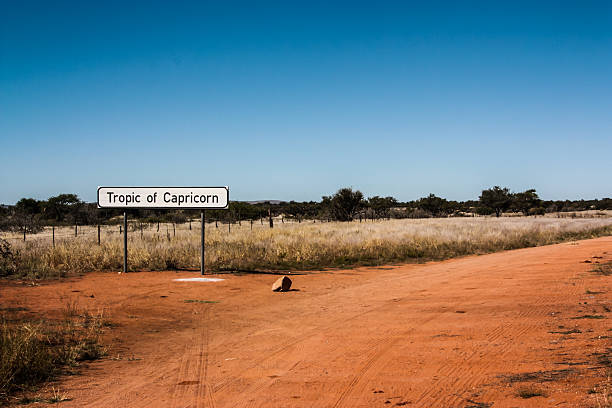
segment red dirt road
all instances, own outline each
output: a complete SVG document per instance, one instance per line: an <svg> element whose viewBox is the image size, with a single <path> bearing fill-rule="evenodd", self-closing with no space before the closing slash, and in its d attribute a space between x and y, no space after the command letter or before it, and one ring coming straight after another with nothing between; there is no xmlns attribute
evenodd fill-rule
<svg viewBox="0 0 612 408"><path fill-rule="evenodd" d="M104 334L109 346L109 356L84 368L81 375L64 378L53 386L73 399L60 407L424 407L596 407L599 395L588 392L603 383L612 347L610 318L612 278L590 272L596 262L612 261L612 236L597 239L424 264L311 273L292 277L297 291L275 294L269 289L276 275L218 275L226 280L214 283L176 283L172 278L197 276L193 273L158 272L122 274L100 273L35 287L1 283L0 303L54 315L71 300L93 312L104 308L111 321L118 325ZM526 389L544 395L521 399L519 391ZM215 301L219 303L193 303L185 300Z"/></svg>

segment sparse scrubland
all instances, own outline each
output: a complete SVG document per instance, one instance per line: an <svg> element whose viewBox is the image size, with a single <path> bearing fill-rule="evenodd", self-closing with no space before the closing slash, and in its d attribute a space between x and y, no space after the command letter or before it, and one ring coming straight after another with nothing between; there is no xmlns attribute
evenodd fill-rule
<svg viewBox="0 0 612 408"><path fill-rule="evenodd" d="M399 262L417 262L550 244L571 240L583 239L612 234L612 218L490 217L409 219L370 222L328 222L277 223L272 230L265 224L243 222L241 226L233 224L229 233L227 224L206 224L206 267L208 271L299 270L381 264ZM12 236L10 260L4 262L4 274L35 279L53 277L90 271L120 271L123 263L122 238L118 226L102 228L101 245L97 244L96 227L82 227L75 238L73 228L56 229L56 246L52 248L49 228L23 242ZM129 235L129 270L199 269L200 243L199 223L193 221L191 231L187 224L177 224L175 233L172 224L162 224L158 232L156 224L145 225L141 234L140 224L131 224Z"/></svg>
<svg viewBox="0 0 612 408"><path fill-rule="evenodd" d="M104 318L103 313L94 314L81 310L73 303L68 303L61 318L53 320L36 318L24 313L27 309L19 308L0 308L0 405L7 400L10 395L20 392L34 390L38 384L49 380L61 374L74 372L81 362L94 360L102 356L105 352L99 341L104 326L108 324ZM62 396L58 394L54 397L57 401L50 400L45 402L61 402ZM22 402L38 402L38 399L25 398Z"/></svg>

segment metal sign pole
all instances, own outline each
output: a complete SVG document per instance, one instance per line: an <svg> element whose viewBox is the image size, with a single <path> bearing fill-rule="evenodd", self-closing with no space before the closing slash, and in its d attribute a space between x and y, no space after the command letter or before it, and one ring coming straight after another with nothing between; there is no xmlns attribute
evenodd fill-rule
<svg viewBox="0 0 612 408"><path fill-rule="evenodd" d="M203 209L201 212L201 266L200 270L202 275L206 274L205 273L205 220L205 212Z"/></svg>
<svg viewBox="0 0 612 408"><path fill-rule="evenodd" d="M127 212L124 212L124 224L123 228L124 240L123 238L124 244L124 254L123 273L127 273L128 252L128 244L127 237L128 233L127 220Z"/></svg>
<svg viewBox="0 0 612 408"><path fill-rule="evenodd" d="M201 274L205 275L205 209L212 209L225 210L229 209L229 187L177 187L165 186L155 187L99 186L97 192L97 208L102 209L124 209L124 217L123 224L119 224L121 234L123 230L124 251L123 274L128 272L128 232L127 209L162 209L201 210L201 265L200 270ZM232 218L230 215L227 229L231 232L231 224ZM172 241L167 225L168 241ZM143 227L141 223L141 239L143 239ZM173 222L173 232L176 226ZM26 231L24 226L24 240ZM158 233L160 225L158 221Z"/></svg>

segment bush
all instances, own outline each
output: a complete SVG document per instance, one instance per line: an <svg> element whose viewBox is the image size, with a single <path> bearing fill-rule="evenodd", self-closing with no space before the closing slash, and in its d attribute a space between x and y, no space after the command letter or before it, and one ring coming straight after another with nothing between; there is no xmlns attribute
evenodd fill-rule
<svg viewBox="0 0 612 408"><path fill-rule="evenodd" d="M0 276L6 276L14 274L16 271L16 257L13 251L9 242L1 238L0 239Z"/></svg>
<svg viewBox="0 0 612 408"><path fill-rule="evenodd" d="M0 397L4 397L17 390L34 385L51 377L54 371L54 359L43 339L42 334L37 326L26 324L14 327L3 321L0 327Z"/></svg>
<svg viewBox="0 0 612 408"><path fill-rule="evenodd" d="M0 321L0 406L10 395L49 380L66 371L67 368L78 366L80 362L94 360L101 357L105 351L99 343L99 338L102 328L105 324L102 315L93 316L86 312L79 314L78 310L74 309L70 315L66 314L66 319L60 322L41 321L37 322L28 321L14 322L2 317Z"/></svg>

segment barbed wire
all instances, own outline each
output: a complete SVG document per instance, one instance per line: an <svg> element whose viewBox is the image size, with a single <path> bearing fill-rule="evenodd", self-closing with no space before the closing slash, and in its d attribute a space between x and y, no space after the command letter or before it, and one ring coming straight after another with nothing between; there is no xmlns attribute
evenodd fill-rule
<svg viewBox="0 0 612 408"><path fill-rule="evenodd" d="M26 238L24 241L22 232L19 236L2 236L5 234L0 234L0 238L9 241L22 241L26 242L41 241L51 241L55 238L56 240L77 239L81 237L88 237L98 235L97 225L78 226L79 229L76 235L72 232L55 232L51 234L51 227L45 227L45 235L40 235L40 233L26 233ZM128 234L134 234L138 235L139 232L150 234L152 232L159 235L171 233L176 236L176 232L182 232L199 233L200 229L199 221L193 221L193 228L188 227L189 223L176 224L170 223L130 223L128 229ZM101 234L123 234L122 229L123 225L119 224L117 225L99 225ZM251 220L244 220L244 225L239 224L237 221L231 223L232 229L245 230L251 230ZM227 226L227 223L219 220L217 227L214 221L205 222L208 227L221 230L223 226ZM288 219L283 222L276 223L275 228L282 227L282 225L296 225L300 222ZM253 220L252 226L259 228L268 228L267 222L260 225L260 220ZM63 230L74 228L70 226L56 227ZM305 219L302 223L306 223Z"/></svg>

